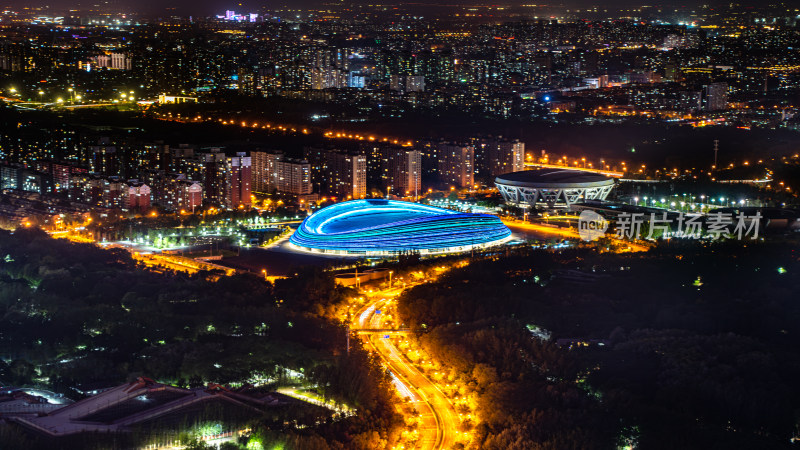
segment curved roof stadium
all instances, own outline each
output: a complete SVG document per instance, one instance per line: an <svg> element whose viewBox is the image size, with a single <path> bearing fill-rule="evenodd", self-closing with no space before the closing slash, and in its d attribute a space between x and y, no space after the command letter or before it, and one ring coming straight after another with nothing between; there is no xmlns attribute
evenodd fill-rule
<svg viewBox="0 0 800 450"><path fill-rule="evenodd" d="M471 249L495 245L508 240L512 233L497 217L485 214L462 213L446 209L408 202L378 199L345 201L326 207L306 218L291 237L290 242L296 246L309 250L337 254L388 255L404 252L416 252L424 254L466 251Z"/></svg>
<svg viewBox="0 0 800 450"><path fill-rule="evenodd" d="M568 207L580 200L604 200L610 193L614 185L614 179L598 173L578 170L562 169L536 169L509 173L496 177L495 184L507 203L535 206Z"/></svg>

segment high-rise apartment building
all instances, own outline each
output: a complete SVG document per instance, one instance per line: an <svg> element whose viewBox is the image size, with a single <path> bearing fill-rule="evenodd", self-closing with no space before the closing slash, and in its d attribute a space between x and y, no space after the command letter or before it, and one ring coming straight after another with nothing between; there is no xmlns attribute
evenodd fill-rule
<svg viewBox="0 0 800 450"><path fill-rule="evenodd" d="M35 192L41 194L46 194L54 191L53 178L50 173L42 172L26 168L20 165L8 165L4 164L0 166L0 188L5 189L16 189L28 192Z"/></svg>
<svg viewBox="0 0 800 450"><path fill-rule="evenodd" d="M70 189L71 180L74 174L83 173L87 173L88 169L81 167L74 166L67 164L62 164L50 161L37 161L35 165L36 170L48 174L52 176L54 192L66 192Z"/></svg>
<svg viewBox="0 0 800 450"><path fill-rule="evenodd" d="M92 58L92 62L98 67L119 70L131 70L132 66L132 61L125 53L113 53L109 55L102 54Z"/></svg>
<svg viewBox="0 0 800 450"><path fill-rule="evenodd" d="M254 192L268 193L277 188L277 174L276 165L279 160L283 158L282 152L275 152L251 151L252 173L252 183L251 187Z"/></svg>
<svg viewBox="0 0 800 450"><path fill-rule="evenodd" d="M200 183L183 179L171 179L165 185L160 198L160 202L163 207L176 212L184 211L189 212L195 212L198 208L202 207L203 193L202 187Z"/></svg>
<svg viewBox="0 0 800 450"><path fill-rule="evenodd" d="M676 109L688 112L696 112L702 108L702 92L698 90L699 91L679 91L676 102Z"/></svg>
<svg viewBox="0 0 800 450"><path fill-rule="evenodd" d="M96 145L90 146L90 154L89 167L91 172L106 175L118 175L120 167L116 146L111 145L109 138L101 138Z"/></svg>
<svg viewBox="0 0 800 450"><path fill-rule="evenodd" d="M295 195L307 195L313 192L311 164L306 160L297 160L289 158L279 152L250 152L253 163L253 190L257 192L270 192L274 190L280 193Z"/></svg>
<svg viewBox="0 0 800 450"><path fill-rule="evenodd" d="M132 65L130 58L127 57L127 55L120 53L112 53L110 56L110 68L118 70L131 70Z"/></svg>
<svg viewBox="0 0 800 450"><path fill-rule="evenodd" d="M380 157L380 181L381 187L389 193L401 196L416 196L421 189L422 156L421 151L404 147L392 146L385 146L381 148Z"/></svg>
<svg viewBox="0 0 800 450"><path fill-rule="evenodd" d="M251 158L244 153L240 152L234 156L226 158L225 177L224 189L225 193L222 204L229 209L235 209L241 207L248 208L252 205L251 196L251 191L252 171Z"/></svg>
<svg viewBox="0 0 800 450"><path fill-rule="evenodd" d="M171 170L172 158L172 154L170 150L170 146L161 142L154 143L149 143L145 144L138 163L143 167L150 169L162 170L167 171Z"/></svg>
<svg viewBox="0 0 800 450"><path fill-rule="evenodd" d="M313 189L311 181L311 166L307 160L298 160L286 159L277 162L276 167L278 177L277 191L294 195L307 195L312 193Z"/></svg>
<svg viewBox="0 0 800 450"><path fill-rule="evenodd" d="M727 109L728 99L728 84L724 82L716 82L705 86L704 90L705 96L705 109L708 111L719 111Z"/></svg>
<svg viewBox="0 0 800 450"><path fill-rule="evenodd" d="M72 200L95 205L101 204L103 196L103 186L104 182L102 178L95 174L80 174L72 178L68 196Z"/></svg>
<svg viewBox="0 0 800 450"><path fill-rule="evenodd" d="M209 200L220 204L224 204L226 172L227 166L225 153L221 152L219 148L213 148L208 151L199 153L195 153L193 158L186 161L186 177L191 180L201 183L205 198Z"/></svg>
<svg viewBox="0 0 800 450"><path fill-rule="evenodd" d="M474 148L471 146L467 146L452 144L439 144L437 149L438 157L438 173L442 182L451 184L456 187L471 187L474 183Z"/></svg>
<svg viewBox="0 0 800 450"><path fill-rule="evenodd" d="M420 75L409 76L395 75L391 75L389 81L389 88L392 90L404 92L421 92L425 91L425 77Z"/></svg>
<svg viewBox="0 0 800 450"><path fill-rule="evenodd" d="M311 71L311 88L315 90L333 88L342 88L348 86L349 80L350 78L348 73L335 68L325 67L327 68L313 68Z"/></svg>
<svg viewBox="0 0 800 450"><path fill-rule="evenodd" d="M185 174L170 173L154 170L147 170L142 173L143 182L150 188L150 195L154 203L169 211L178 212L182 210L189 212L193 212L202 207L203 201L203 191L202 182L198 181L187 180Z"/></svg>
<svg viewBox="0 0 800 450"><path fill-rule="evenodd" d="M343 200L364 198L367 194L367 159L365 155L361 154L351 154L343 152L333 151L325 153L326 163L325 182L322 184L327 187L326 191L330 194L338 197Z"/></svg>
<svg viewBox="0 0 800 450"><path fill-rule="evenodd" d="M127 197L124 201L124 206L131 210L144 210L150 208L151 204L151 191L150 187L143 183L131 179L127 184Z"/></svg>
<svg viewBox="0 0 800 450"><path fill-rule="evenodd" d="M480 139L475 142L475 166L479 173L486 175L495 176L518 171L524 170L525 145L518 140L490 139Z"/></svg>
<svg viewBox="0 0 800 450"><path fill-rule="evenodd" d="M424 76L408 76L406 79L406 84L405 88L406 92L421 92L425 91L425 83Z"/></svg>
<svg viewBox="0 0 800 450"><path fill-rule="evenodd" d="M267 177L269 161L272 158L277 154L260 151L252 151L251 154L252 173L251 188L253 192L265 193L269 191L269 181Z"/></svg>
<svg viewBox="0 0 800 450"><path fill-rule="evenodd" d="M81 174L74 177L69 190L70 199L77 201L107 208L118 208L141 211L150 207L154 196L149 185L139 180L131 180L125 181L116 176L104 177L93 174Z"/></svg>

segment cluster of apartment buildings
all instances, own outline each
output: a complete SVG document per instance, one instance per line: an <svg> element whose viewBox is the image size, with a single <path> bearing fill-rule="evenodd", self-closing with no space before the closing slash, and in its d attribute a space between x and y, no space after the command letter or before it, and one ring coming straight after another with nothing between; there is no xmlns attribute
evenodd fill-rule
<svg viewBox="0 0 800 450"><path fill-rule="evenodd" d="M37 161L32 164L7 164L0 166L1 188L32 192L63 194L71 200L102 207L141 210L157 206L167 210L193 212L207 203L227 209L251 208L253 193L273 194L302 203L315 201L322 196L343 200L362 198L372 195L414 197L421 195L429 188L472 188L478 179L523 169L525 149L522 142L491 138L480 138L461 143L430 141L404 145L382 142L371 142L347 149L308 145L299 153L255 150L228 154L220 148L199 148L189 145L170 146L163 143L148 143L135 152L118 148L106 138L89 147L85 166L47 161ZM135 174L131 178L122 174Z"/></svg>
<svg viewBox="0 0 800 450"><path fill-rule="evenodd" d="M130 57L123 53L111 53L109 54L101 54L90 58L88 62L79 61L79 69L90 71L93 69L104 68L116 70L132 70L132 61Z"/></svg>

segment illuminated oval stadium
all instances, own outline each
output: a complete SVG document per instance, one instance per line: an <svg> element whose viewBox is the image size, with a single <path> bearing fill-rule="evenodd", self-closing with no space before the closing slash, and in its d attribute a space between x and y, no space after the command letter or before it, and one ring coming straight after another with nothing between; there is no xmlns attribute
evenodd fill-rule
<svg viewBox="0 0 800 450"><path fill-rule="evenodd" d="M614 179L600 173L580 170L546 168L513 172L496 177L495 184L507 203L523 206L545 206L553 208L564 207L569 208L572 204L584 200L605 200L614 187Z"/></svg>
<svg viewBox="0 0 800 450"><path fill-rule="evenodd" d="M463 213L446 209L408 202L378 199L366 199L339 203L322 209L305 219L290 239L291 244L306 250L337 254L354 254L370 256L387 255L409 252L424 254L457 252L497 245L510 239L511 232L497 217L485 214Z"/></svg>

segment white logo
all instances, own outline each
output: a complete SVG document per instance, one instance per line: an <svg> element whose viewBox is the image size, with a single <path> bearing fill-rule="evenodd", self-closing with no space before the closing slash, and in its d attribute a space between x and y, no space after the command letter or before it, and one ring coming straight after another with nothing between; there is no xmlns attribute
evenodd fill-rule
<svg viewBox="0 0 800 450"><path fill-rule="evenodd" d="M580 237L585 241L594 241L605 235L605 233L609 226L609 222L601 215L591 210L585 210L580 213L578 224L578 229Z"/></svg>

